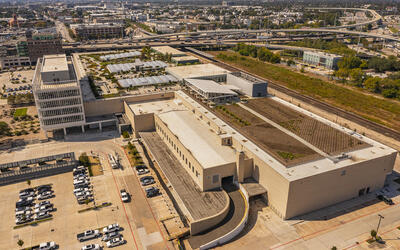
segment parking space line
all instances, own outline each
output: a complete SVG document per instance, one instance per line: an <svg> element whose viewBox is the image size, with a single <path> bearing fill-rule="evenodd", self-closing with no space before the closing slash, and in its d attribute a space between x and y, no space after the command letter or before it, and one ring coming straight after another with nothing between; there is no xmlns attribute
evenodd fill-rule
<svg viewBox="0 0 400 250"><path fill-rule="evenodd" d="M129 218L127 214L124 202L123 203L122 198L119 191L118 185L116 181L115 176L112 169L111 170L111 171L115 185L117 189L118 194L120 198L124 211L127 221L131 231L132 237L133 237L136 248L138 250L138 246L135 238L131 224L129 220Z"/></svg>
<svg viewBox="0 0 400 250"><path fill-rule="evenodd" d="M154 214L152 207L150 205L148 200L140 183L138 178L135 178L136 180L139 184L142 194L144 197L152 215L155 222L162 236L164 241L167 248L168 249L170 249L167 242L164 234ZM138 177L136 173L133 171L133 167L132 166L129 166L129 167L134 174L134 176ZM122 150L123 152L128 159L129 159L129 157L123 149ZM130 165L130 163L128 164Z"/></svg>

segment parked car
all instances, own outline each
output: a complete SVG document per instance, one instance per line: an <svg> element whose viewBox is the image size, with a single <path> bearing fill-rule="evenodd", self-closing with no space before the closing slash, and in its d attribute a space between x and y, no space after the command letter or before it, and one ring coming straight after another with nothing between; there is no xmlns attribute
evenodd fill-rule
<svg viewBox="0 0 400 250"><path fill-rule="evenodd" d="M51 205L52 206L46 205L48 206L44 205L46 206L42 206L38 208L36 208L34 212L36 213L45 212L50 212L54 210L53 206Z"/></svg>
<svg viewBox="0 0 400 250"><path fill-rule="evenodd" d="M50 201L46 200L47 201L42 201L38 203L34 206L35 209L40 207L43 206L52 205Z"/></svg>
<svg viewBox="0 0 400 250"><path fill-rule="evenodd" d="M38 200L42 200L52 198L54 196L52 192L48 191L41 193L38 195Z"/></svg>
<svg viewBox="0 0 400 250"><path fill-rule="evenodd" d="M73 190L74 194L81 192L91 191L90 190L89 188L78 188Z"/></svg>
<svg viewBox="0 0 400 250"><path fill-rule="evenodd" d="M81 192L75 193L75 196L78 197L82 197L86 196L87 197L92 196L92 193L89 191L85 191L87 192Z"/></svg>
<svg viewBox="0 0 400 250"><path fill-rule="evenodd" d="M20 199L24 199L29 197L33 197L35 196L35 192L23 192L19 194Z"/></svg>
<svg viewBox="0 0 400 250"><path fill-rule="evenodd" d="M121 229L118 223L113 223L115 224L111 224L103 228L102 232L105 233L109 233L113 232L118 231Z"/></svg>
<svg viewBox="0 0 400 250"><path fill-rule="evenodd" d="M53 216L48 212L40 212L36 214L35 213L34 218L35 220L39 220L51 217Z"/></svg>
<svg viewBox="0 0 400 250"><path fill-rule="evenodd" d="M135 167L136 171L138 175L141 175L149 173L149 169L144 165L139 165Z"/></svg>
<svg viewBox="0 0 400 250"><path fill-rule="evenodd" d="M16 208L24 207L28 206L32 206L33 204L33 200L27 201L29 200L24 200L16 202Z"/></svg>
<svg viewBox="0 0 400 250"><path fill-rule="evenodd" d="M140 180L142 186L145 186L150 185L154 183L155 183L154 178L151 176L143 176L145 177L141 177Z"/></svg>
<svg viewBox="0 0 400 250"><path fill-rule="evenodd" d="M384 195L377 195L377 197L378 199L383 201L387 204L390 205L394 205L394 203L392 199Z"/></svg>
<svg viewBox="0 0 400 250"><path fill-rule="evenodd" d="M107 242L106 244L108 248L109 248L121 245L126 243L126 242L121 235L120 237L114 238Z"/></svg>
<svg viewBox="0 0 400 250"><path fill-rule="evenodd" d="M86 197L87 196L83 196L81 197L77 197L77 200L78 204L86 204L84 203L89 202L93 201L93 197L92 196Z"/></svg>
<svg viewBox="0 0 400 250"><path fill-rule="evenodd" d="M77 239L82 242L83 241L99 237L101 235L99 231L97 230L88 230L82 233L77 234Z"/></svg>
<svg viewBox="0 0 400 250"><path fill-rule="evenodd" d="M20 211L15 213L15 217L17 218L24 217L29 217L33 215L32 210L28 210L26 211Z"/></svg>
<svg viewBox="0 0 400 250"><path fill-rule="evenodd" d="M156 187L150 187L145 189L147 199L148 198L150 198L156 196L161 192L159 192L160 190Z"/></svg>
<svg viewBox="0 0 400 250"><path fill-rule="evenodd" d="M108 233L106 233L102 239L102 241L106 241L106 242L114 238L121 236L119 233L120 232L115 231L114 232Z"/></svg>
<svg viewBox="0 0 400 250"><path fill-rule="evenodd" d="M31 217L20 217L16 218L15 222L18 226L18 224L22 224L27 223L32 221L34 219Z"/></svg>
<svg viewBox="0 0 400 250"><path fill-rule="evenodd" d="M31 211L32 209L33 208L27 206L25 207L17 207L15 210L16 213L22 211Z"/></svg>
<svg viewBox="0 0 400 250"><path fill-rule="evenodd" d="M52 250L57 248L55 247L57 247L55 242L51 241L52 242L45 242L40 244L39 246L39 250Z"/></svg>
<svg viewBox="0 0 400 250"><path fill-rule="evenodd" d="M41 190L47 190L51 189L51 185L49 184L46 184L38 186L36 188L37 191L41 192Z"/></svg>
<svg viewBox="0 0 400 250"><path fill-rule="evenodd" d="M100 245L98 244L89 244L84 246L80 249L85 250L98 250L100 249Z"/></svg>
<svg viewBox="0 0 400 250"><path fill-rule="evenodd" d="M130 200L130 196L126 191L125 189L121 189L120 192L122 201L124 202L128 202Z"/></svg>

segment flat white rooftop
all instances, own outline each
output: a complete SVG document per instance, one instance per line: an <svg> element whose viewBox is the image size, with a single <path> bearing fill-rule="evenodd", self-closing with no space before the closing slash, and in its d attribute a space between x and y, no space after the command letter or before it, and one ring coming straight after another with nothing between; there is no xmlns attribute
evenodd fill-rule
<svg viewBox="0 0 400 250"><path fill-rule="evenodd" d="M167 68L166 71L174 76L180 80L188 78L195 78L213 76L223 75L231 72L227 71L229 70L224 69L213 64L208 63L210 64L201 64L184 66L170 67Z"/></svg>
<svg viewBox="0 0 400 250"><path fill-rule="evenodd" d="M42 69L41 73L42 72L49 72L64 71L68 71L68 66L67 59L65 54L58 54L54 55L45 55L44 57Z"/></svg>
<svg viewBox="0 0 400 250"><path fill-rule="evenodd" d="M186 82L205 93L215 93L220 94L237 95L237 93L233 92L228 86L219 84L214 81L210 80L194 79L185 79Z"/></svg>
<svg viewBox="0 0 400 250"><path fill-rule="evenodd" d="M221 140L215 132L211 132L209 127L201 121L197 120L191 111L187 110L179 110L175 111L170 111L158 114L159 118L165 123L167 124L172 133L178 137L179 141L183 144L186 149L188 149L201 165L204 169L230 163L235 162L235 153L234 149L228 146L222 146L220 142Z"/></svg>
<svg viewBox="0 0 400 250"><path fill-rule="evenodd" d="M181 100L175 99L170 99L168 100L164 100L129 104L129 106L136 115L153 113L159 117L163 122L167 124L172 133L176 135L181 143L188 149L202 166L204 168L209 168L220 165L235 162L235 150L228 146L221 146L221 140L215 132L210 131L210 127L202 121L197 119L196 116L183 105Z"/></svg>
<svg viewBox="0 0 400 250"><path fill-rule="evenodd" d="M172 54L173 58L175 56L183 56L187 55L183 52L169 46L156 46L151 48L158 52L162 54Z"/></svg>
<svg viewBox="0 0 400 250"><path fill-rule="evenodd" d="M197 61L195 60L199 61L200 60L196 57L194 56L190 56L191 55L187 56L184 56L173 58L173 61L178 62L178 63L182 61Z"/></svg>

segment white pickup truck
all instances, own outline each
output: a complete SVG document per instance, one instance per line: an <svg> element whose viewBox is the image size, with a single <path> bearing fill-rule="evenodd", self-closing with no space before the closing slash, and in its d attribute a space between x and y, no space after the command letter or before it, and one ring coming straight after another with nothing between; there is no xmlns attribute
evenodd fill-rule
<svg viewBox="0 0 400 250"><path fill-rule="evenodd" d="M96 238L100 236L99 230L88 230L82 233L77 234L77 240L79 240L81 242L87 240Z"/></svg>

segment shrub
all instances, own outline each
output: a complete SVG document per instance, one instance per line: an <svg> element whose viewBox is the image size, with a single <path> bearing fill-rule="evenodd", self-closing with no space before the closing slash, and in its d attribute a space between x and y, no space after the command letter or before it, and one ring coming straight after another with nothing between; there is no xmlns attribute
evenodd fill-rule
<svg viewBox="0 0 400 250"><path fill-rule="evenodd" d="M79 157L79 160L80 164L86 167L88 167L90 165L89 158L86 153L82 153Z"/></svg>

